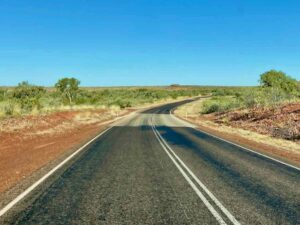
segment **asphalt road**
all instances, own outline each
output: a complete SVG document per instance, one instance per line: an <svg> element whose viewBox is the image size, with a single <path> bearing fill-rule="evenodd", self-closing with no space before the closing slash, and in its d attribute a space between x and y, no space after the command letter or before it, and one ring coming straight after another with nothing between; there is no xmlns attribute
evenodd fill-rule
<svg viewBox="0 0 300 225"><path fill-rule="evenodd" d="M215 138L195 129L189 124L179 120L170 115L170 110L181 103L173 103L139 113L112 125L111 129L98 138L64 166L56 172L4 215L0 220L0 224L53 224L57 225L76 224L180 224L260 224L264 225L273 224L300 224L300 171L296 169Z"/></svg>

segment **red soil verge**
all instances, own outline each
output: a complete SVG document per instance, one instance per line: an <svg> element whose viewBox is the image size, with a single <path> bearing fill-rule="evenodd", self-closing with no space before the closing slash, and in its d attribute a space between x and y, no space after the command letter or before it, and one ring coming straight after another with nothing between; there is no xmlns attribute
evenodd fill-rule
<svg viewBox="0 0 300 225"><path fill-rule="evenodd" d="M273 136L277 138L294 139L294 143L299 143L300 125L300 103L292 103L281 106L276 109L255 109L251 111L237 111L220 114L199 115L186 118L181 117L181 118L198 126L200 130L202 130L214 135L240 145L254 150L297 166L300 166L300 152L296 151L290 151L287 149L279 147L281 146L275 147L266 143L258 142L239 135L221 130L223 131L218 130L218 124L223 124L235 128L241 128L245 130L250 130L264 135ZM201 122L202 121L209 121L214 122L216 126L212 126ZM295 138L288 138L293 137Z"/></svg>
<svg viewBox="0 0 300 225"><path fill-rule="evenodd" d="M189 119L181 118L182 119L192 123L196 124L199 129L219 137L237 144L264 154L266 154L279 159L288 163L290 163L297 166L300 166L300 154L295 152L287 151L278 147L279 148L274 148L274 147L267 144L262 143L247 139L238 135L225 132L219 131L216 129L206 126L201 125L197 123L197 119L193 118L187 118Z"/></svg>
<svg viewBox="0 0 300 225"><path fill-rule="evenodd" d="M42 116L30 116L19 118L11 118L0 121L0 193L9 189L33 173L72 148L76 149L88 140L95 136L104 128L101 123L113 118L110 111L106 110L93 110L92 115L88 114L88 118L82 119L86 112L75 111L69 112L60 112ZM128 111L122 113L128 113Z"/></svg>
<svg viewBox="0 0 300 225"><path fill-rule="evenodd" d="M300 140L300 103L290 103L275 108L271 108L263 109L259 108L253 109L249 111L241 110L234 111L215 115L214 122L227 124L231 126L253 131L261 134L265 134L279 138L295 140L295 141Z"/></svg>

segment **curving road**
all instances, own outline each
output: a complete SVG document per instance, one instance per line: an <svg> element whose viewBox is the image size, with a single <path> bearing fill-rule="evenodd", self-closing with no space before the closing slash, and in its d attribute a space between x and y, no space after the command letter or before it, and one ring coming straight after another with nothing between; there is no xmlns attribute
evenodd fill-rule
<svg viewBox="0 0 300 225"><path fill-rule="evenodd" d="M57 225L62 224L176 224L260 224L265 225L272 224L300 224L300 172L298 168L292 167L218 139L193 128L193 126L170 115L170 110L188 101L183 101L154 108L134 115L112 125L113 127L91 143L71 160L58 170L21 201L1 217L0 224L53 224Z"/></svg>

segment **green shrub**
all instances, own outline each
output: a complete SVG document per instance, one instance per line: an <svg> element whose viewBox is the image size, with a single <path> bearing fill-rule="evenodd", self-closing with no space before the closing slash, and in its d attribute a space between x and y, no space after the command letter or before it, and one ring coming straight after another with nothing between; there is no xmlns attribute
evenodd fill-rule
<svg viewBox="0 0 300 225"><path fill-rule="evenodd" d="M29 112L34 108L40 108L39 100L46 92L45 88L38 86L32 85L27 82L21 82L17 87L13 89L12 96L20 105L22 110L25 112Z"/></svg>
<svg viewBox="0 0 300 225"><path fill-rule="evenodd" d="M74 99L75 99L78 92L79 88L80 81L74 78L63 78L59 80L58 81L55 85L56 88L58 92L60 92L65 98L68 102L69 104L73 104Z"/></svg>
<svg viewBox="0 0 300 225"><path fill-rule="evenodd" d="M261 107L275 107L282 103L290 100L296 97L292 95L287 93L281 89L269 87L270 88L261 88L254 91L246 91L241 95L240 100L246 108Z"/></svg>
<svg viewBox="0 0 300 225"><path fill-rule="evenodd" d="M287 101L300 96L298 83L296 92L293 85L294 80L284 74L279 75L273 72L261 75L261 87L190 87L180 86L148 88L94 88L90 89L84 88L79 88L80 81L74 78L65 78L58 81L55 86L57 90L47 89L24 82L20 83L16 88L10 89L0 89L0 102L12 102L12 105L7 105L5 109L2 107L2 114L8 115L15 114L26 114L31 112L35 109L43 111L54 110L66 105L82 105L89 106L100 105L105 107L114 105L123 108L137 106L166 99L177 99L180 97L189 97L201 95L212 95L212 98L204 102L202 113L222 112L241 107L251 108L255 107L276 106L282 102Z"/></svg>
<svg viewBox="0 0 300 225"><path fill-rule="evenodd" d="M219 89L215 89L212 91L212 95L215 96L225 96L226 94L225 90L223 89L217 88Z"/></svg>
<svg viewBox="0 0 300 225"><path fill-rule="evenodd" d="M129 107L133 106L132 105L132 103L128 100L121 99L117 99L116 101L112 103L112 105L116 105L120 107L121 109Z"/></svg>
<svg viewBox="0 0 300 225"><path fill-rule="evenodd" d="M6 91L5 90L1 90L0 88L0 102L5 100Z"/></svg>
<svg viewBox="0 0 300 225"><path fill-rule="evenodd" d="M41 97L46 91L44 87L32 85L27 82L28 81L24 81L20 83L19 83L17 87L13 89L13 97L17 99L35 98Z"/></svg>
<svg viewBox="0 0 300 225"><path fill-rule="evenodd" d="M294 79L287 75L283 72L281 71L271 70L261 74L260 78L260 82L263 87L270 88L279 89L283 91L288 94L294 95L298 95L299 93L297 92L299 92L297 80Z"/></svg>
<svg viewBox="0 0 300 225"><path fill-rule="evenodd" d="M229 110L241 107L241 104L239 100L238 102L238 99L231 97L214 97L212 98L207 100L203 102L201 114L208 114L216 112L225 112Z"/></svg>
<svg viewBox="0 0 300 225"><path fill-rule="evenodd" d="M4 112L6 116L10 116L14 115L15 109L15 105L14 103L10 101L9 103L8 101L8 103L4 105Z"/></svg>
<svg viewBox="0 0 300 225"><path fill-rule="evenodd" d="M48 94L40 98L39 101L40 109L42 109L46 111L56 109L54 108L58 108L63 105L63 99L55 95Z"/></svg>
<svg viewBox="0 0 300 225"><path fill-rule="evenodd" d="M203 103L202 108L202 113L204 114L208 114L216 112L219 112L220 110L220 104L219 104L216 102L209 102L207 101Z"/></svg>
<svg viewBox="0 0 300 225"><path fill-rule="evenodd" d="M240 96L239 97L244 104L247 108L252 108L257 106L258 104L257 96L257 92L249 91L246 92Z"/></svg>

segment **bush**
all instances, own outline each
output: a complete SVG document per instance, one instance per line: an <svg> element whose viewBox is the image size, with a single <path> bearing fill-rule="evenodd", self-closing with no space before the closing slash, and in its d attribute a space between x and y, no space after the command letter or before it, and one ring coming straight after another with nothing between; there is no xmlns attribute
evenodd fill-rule
<svg viewBox="0 0 300 225"><path fill-rule="evenodd" d="M58 108L63 105L63 103L62 99L54 94L49 94L40 98L39 101L40 109L47 111L52 110L56 108Z"/></svg>
<svg viewBox="0 0 300 225"><path fill-rule="evenodd" d="M14 103L10 101L9 103L8 101L8 103L4 105L4 112L6 116L10 116L14 115L15 109L15 105Z"/></svg>
<svg viewBox="0 0 300 225"><path fill-rule="evenodd" d="M299 140L300 138L300 126L294 123L289 123L291 124L288 124L284 127L274 128L272 132L272 135L275 137L279 137L284 139L293 140Z"/></svg>
<svg viewBox="0 0 300 225"><path fill-rule="evenodd" d="M46 92L46 91L43 87L32 85L27 82L22 82L15 88L14 89L12 93L12 97L20 104L21 108L24 112L29 112L35 107L39 109L40 107L39 100Z"/></svg>
<svg viewBox="0 0 300 225"><path fill-rule="evenodd" d="M275 107L282 103L283 102L287 100L290 100L292 96L288 94L281 89L277 88L271 88L265 93L265 97L267 101L266 105L268 106Z"/></svg>
<svg viewBox="0 0 300 225"><path fill-rule="evenodd" d="M278 89L283 91L288 94L295 95L299 94L298 85L297 80L294 79L289 76L288 76L283 72L281 71L271 70L261 74L260 78L260 82L263 87L270 88Z"/></svg>
<svg viewBox="0 0 300 225"><path fill-rule="evenodd" d="M5 99L6 91L4 90L0 90L0 102L4 100Z"/></svg>
<svg viewBox="0 0 300 225"><path fill-rule="evenodd" d="M275 88L261 88L254 91L247 91L242 94L239 98L240 100L246 108L263 107L275 107L286 101L288 101L295 97L291 96L293 95L288 94L281 89Z"/></svg>
<svg viewBox="0 0 300 225"><path fill-rule="evenodd" d="M132 105L132 103L130 101L121 99L117 99L112 105L116 105L118 106L122 109L129 107L133 106Z"/></svg>
<svg viewBox="0 0 300 225"><path fill-rule="evenodd" d="M208 114L216 112L219 112L220 110L220 104L219 104L216 102L209 102L207 101L203 103L202 108L202 113L204 114Z"/></svg>
<svg viewBox="0 0 300 225"><path fill-rule="evenodd" d="M32 85L27 82L20 82L17 87L13 90L13 97L17 99L35 98L41 97L46 91L44 87Z"/></svg>
<svg viewBox="0 0 300 225"><path fill-rule="evenodd" d="M225 90L223 89L217 88L219 89L215 89L212 91L212 95L215 96L225 96L226 94Z"/></svg>
<svg viewBox="0 0 300 225"><path fill-rule="evenodd" d="M247 108L252 108L257 106L258 104L257 96L257 92L249 91L245 92L242 96L241 94L240 98L244 104Z"/></svg>
<svg viewBox="0 0 300 225"><path fill-rule="evenodd" d="M202 109L201 113L206 114L208 114L216 112L225 112L229 110L241 107L241 104L239 100L238 102L238 99L231 97L215 97L211 99L209 99L203 102Z"/></svg>

